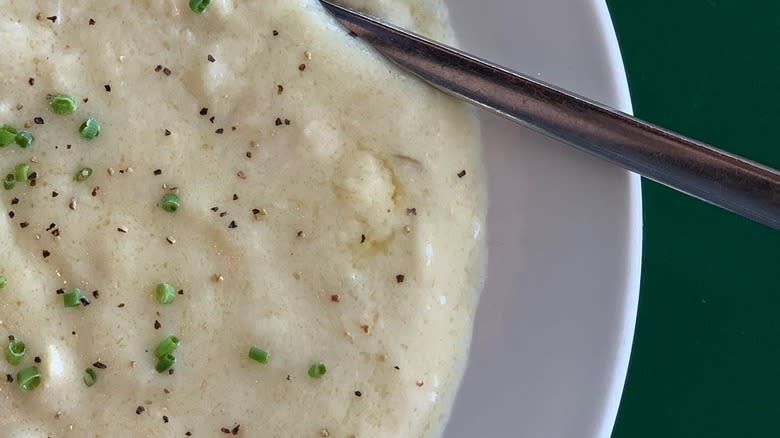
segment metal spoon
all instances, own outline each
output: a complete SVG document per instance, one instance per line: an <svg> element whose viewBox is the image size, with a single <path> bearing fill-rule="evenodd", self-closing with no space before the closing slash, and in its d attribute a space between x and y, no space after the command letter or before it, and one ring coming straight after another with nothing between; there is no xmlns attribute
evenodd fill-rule
<svg viewBox="0 0 780 438"><path fill-rule="evenodd" d="M373 17L338 5L326 0L319 1L351 32L371 44L376 50L395 63L445 92L458 96L525 126L595 155L643 176L771 227L780 230L780 172L771 168L653 125L585 98L480 59L474 56L436 42Z"/></svg>

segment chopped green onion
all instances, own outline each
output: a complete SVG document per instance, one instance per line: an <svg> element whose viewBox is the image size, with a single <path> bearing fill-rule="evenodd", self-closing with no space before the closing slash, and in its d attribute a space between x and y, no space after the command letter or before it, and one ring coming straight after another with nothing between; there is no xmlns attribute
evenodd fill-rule
<svg viewBox="0 0 780 438"><path fill-rule="evenodd" d="M18 365L22 360L26 352L26 347L25 343L17 340L13 340L9 342L5 352L5 356L8 363L12 365Z"/></svg>
<svg viewBox="0 0 780 438"><path fill-rule="evenodd" d="M163 373L169 369L175 364L176 360L175 356L172 354L167 354L159 358L155 368L158 373Z"/></svg>
<svg viewBox="0 0 780 438"><path fill-rule="evenodd" d="M41 382L41 374L37 367L32 366L22 370L17 373L17 379L20 389L25 392L29 392L33 390L38 387Z"/></svg>
<svg viewBox="0 0 780 438"><path fill-rule="evenodd" d="M7 279L5 276L1 275L0 276L0 289L6 287L7 283Z"/></svg>
<svg viewBox="0 0 780 438"><path fill-rule="evenodd" d="M0 129L0 147L6 146L14 142L17 134L17 130L13 127L9 125L3 125Z"/></svg>
<svg viewBox="0 0 780 438"><path fill-rule="evenodd" d="M198 14L202 14L205 10L209 5L211 0L190 0L189 3L190 9L194 12Z"/></svg>
<svg viewBox="0 0 780 438"><path fill-rule="evenodd" d="M156 286L156 292L155 290L157 301L161 304L171 304L174 300L176 296L176 292L174 287L168 283L161 283Z"/></svg>
<svg viewBox="0 0 780 438"><path fill-rule="evenodd" d="M64 307L68 308L73 307L78 307L81 303L81 289L75 288L64 293L63 297L64 303Z"/></svg>
<svg viewBox="0 0 780 438"><path fill-rule="evenodd" d="M23 148L26 148L32 144L34 140L34 136L30 132L26 131L21 131L15 135L15 140L16 144Z"/></svg>
<svg viewBox="0 0 780 438"><path fill-rule="evenodd" d="M159 343L154 353L157 358L160 359L167 355L173 354L177 349L180 341L177 337L173 335L169 335Z"/></svg>
<svg viewBox="0 0 780 438"><path fill-rule="evenodd" d="M20 163L15 166L14 170L14 174L16 182L26 182L29 175L30 166L25 163Z"/></svg>
<svg viewBox="0 0 780 438"><path fill-rule="evenodd" d="M85 384L87 387L91 387L96 383L97 379L97 374L94 369L90 368L87 368L84 373L83 380Z"/></svg>
<svg viewBox="0 0 780 438"><path fill-rule="evenodd" d="M171 193L167 193L162 197L161 201L161 205L162 209L168 212L175 212L180 206L180 201L179 197L175 194Z"/></svg>
<svg viewBox="0 0 780 438"><path fill-rule="evenodd" d="M66 115L71 114L77 110L78 106L76 99L72 96L62 93L51 96L50 101L50 105L53 112L60 115Z"/></svg>
<svg viewBox="0 0 780 438"><path fill-rule="evenodd" d="M93 118L89 118L80 126L79 131L84 139L93 139L98 136L99 136L101 128L99 122Z"/></svg>
<svg viewBox="0 0 780 438"><path fill-rule="evenodd" d="M255 346L252 346L249 351L249 357L254 360L260 363L264 364L268 363L269 356L268 352Z"/></svg>
<svg viewBox="0 0 780 438"><path fill-rule="evenodd" d="M308 375L312 378L318 379L325 375L327 371L325 364L321 362L319 362L311 365L308 370Z"/></svg>
<svg viewBox="0 0 780 438"><path fill-rule="evenodd" d="M93 173L93 169L89 167L84 167L77 171L77 172L74 176L74 180L79 182L84 181L90 177Z"/></svg>
<svg viewBox="0 0 780 438"><path fill-rule="evenodd" d="M15 175L13 174L8 174L5 178L3 182L4 188L6 190L10 190L14 188L16 182Z"/></svg>

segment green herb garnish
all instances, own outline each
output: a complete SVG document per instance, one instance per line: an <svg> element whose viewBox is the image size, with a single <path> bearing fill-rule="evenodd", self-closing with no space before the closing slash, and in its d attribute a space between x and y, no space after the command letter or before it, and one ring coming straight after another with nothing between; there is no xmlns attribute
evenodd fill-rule
<svg viewBox="0 0 780 438"><path fill-rule="evenodd" d="M12 365L18 365L22 360L26 352L26 346L24 342L18 341L14 339L14 340L9 341L5 352L5 356L8 363Z"/></svg>
<svg viewBox="0 0 780 438"><path fill-rule="evenodd" d="M325 364L321 362L319 362L311 365L308 370L308 375L312 378L318 379L327 373L327 368Z"/></svg>
<svg viewBox="0 0 780 438"><path fill-rule="evenodd" d="M21 370L17 374L17 379L20 389L25 392L29 392L33 390L38 387L41 382L41 374L38 368L34 366Z"/></svg>
<svg viewBox="0 0 780 438"><path fill-rule="evenodd" d="M267 351L255 346L251 346L248 356L252 359L262 364L268 364L269 354Z"/></svg>
<svg viewBox="0 0 780 438"><path fill-rule="evenodd" d="M155 292L157 300L160 304L171 304L174 300L176 296L176 292L174 287L168 283L161 283L156 286Z"/></svg>
<svg viewBox="0 0 780 438"><path fill-rule="evenodd" d="M79 129L79 131L82 137L89 140L93 139L99 136L101 128L99 123L96 119L92 118L88 118L85 122L83 122Z"/></svg>
<svg viewBox="0 0 780 438"><path fill-rule="evenodd" d="M53 112L60 115L66 115L74 113L78 109L78 104L75 98L67 94L61 93L53 95L50 99L50 106Z"/></svg>

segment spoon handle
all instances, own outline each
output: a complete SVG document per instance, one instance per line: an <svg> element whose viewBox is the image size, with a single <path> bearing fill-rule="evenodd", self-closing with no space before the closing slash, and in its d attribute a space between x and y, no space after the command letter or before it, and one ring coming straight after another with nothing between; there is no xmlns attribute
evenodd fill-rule
<svg viewBox="0 0 780 438"><path fill-rule="evenodd" d="M588 152L650 179L776 229L780 229L780 173L776 170L653 125L606 106L486 61L384 22L376 18L321 0L322 4L350 31L366 41L387 58L424 80L448 93L458 96L534 130Z"/></svg>

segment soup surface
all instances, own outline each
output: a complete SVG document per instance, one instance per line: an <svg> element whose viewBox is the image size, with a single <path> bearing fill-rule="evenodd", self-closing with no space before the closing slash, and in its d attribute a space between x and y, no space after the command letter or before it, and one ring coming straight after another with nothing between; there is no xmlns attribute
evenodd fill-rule
<svg viewBox="0 0 780 438"><path fill-rule="evenodd" d="M22 1L0 0L0 38L3 42L0 91L0 140L10 143L0 149L0 177L10 174L0 195L0 286L0 346L14 345L18 355L0 359L0 437L218 436L225 434L253 437L414 437L439 435L458 386L467 358L473 316L483 276L485 199L477 123L467 107L402 73L342 29L315 0L216 0L201 14L193 13L186 0L138 0ZM441 0L354 0L349 3L436 38L453 41ZM180 339L177 348L157 349L170 334Z"/></svg>

